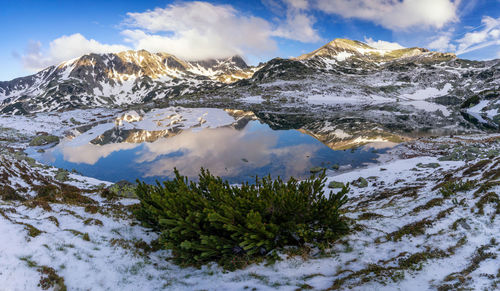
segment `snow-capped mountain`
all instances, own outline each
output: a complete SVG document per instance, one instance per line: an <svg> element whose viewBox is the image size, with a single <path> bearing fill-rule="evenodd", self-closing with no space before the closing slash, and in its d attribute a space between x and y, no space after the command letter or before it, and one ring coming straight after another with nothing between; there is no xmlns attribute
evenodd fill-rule
<svg viewBox="0 0 500 291"><path fill-rule="evenodd" d="M335 72L361 75L365 75L369 72L386 70L389 71L395 71L398 67L403 70L407 67L410 68L419 64L438 64L449 61L458 60L455 54L451 53L443 53L430 51L424 48L406 48L390 50L391 49L376 49L362 42L345 39L336 39L314 51L295 58L287 59L276 58L268 62L253 78L259 80L274 78L300 76L328 72ZM469 62L477 64L482 62Z"/></svg>
<svg viewBox="0 0 500 291"><path fill-rule="evenodd" d="M166 53L151 53L146 50L104 54L89 54L45 69L33 75L4 82L0 82L0 92L1 112L19 114L28 112L45 111L86 106L119 105L145 102L158 98L177 96L192 92L213 89L252 75L256 68L249 67L241 57L235 56L225 59L217 59L198 61L186 61Z"/></svg>
<svg viewBox="0 0 500 291"><path fill-rule="evenodd" d="M411 48L389 49L378 49L361 42L347 39L334 39L333 41L310 53L304 54L296 58L298 60L302 60L321 59L327 62L331 62L333 60L340 62L350 59L355 59L374 62L385 62L395 60L415 57L419 58L450 59L456 58L456 55L452 53L448 53L432 52L426 49L417 47Z"/></svg>
<svg viewBox="0 0 500 291"><path fill-rule="evenodd" d="M342 39L336 39L315 51L292 59L275 58L264 65L250 78L240 81L229 87L219 89L216 96L205 96L204 103L210 102L215 106L231 97L235 101L233 107L249 110L263 110L267 112L277 112L289 119L293 117L292 121L283 120L278 116L279 124L289 124L296 128L304 127L307 120L322 121L312 127L321 129L324 124L334 124L336 129L346 132L354 130L352 120L359 120L359 125L355 131L367 126L378 127L390 132L396 130L401 133L430 132L434 133L489 129L496 130L500 129L500 60L474 61L461 59L450 53L433 52L422 48L407 48L391 50L376 49L360 42ZM340 125L345 120L346 125Z"/></svg>
<svg viewBox="0 0 500 291"><path fill-rule="evenodd" d="M423 48L377 49L359 41L336 39L313 52L289 59L275 58L257 67L250 67L239 57L218 60L186 61L165 53L150 53L146 51L129 51L113 54L90 54L46 69L34 75L0 83L0 113L16 114L83 107L118 106L144 103L154 100L163 100L180 105L186 104L244 109L254 111L299 111L307 115L323 114L332 118L355 117L391 129L398 128L406 132L416 129L457 128L467 129L471 121L484 127L496 129L500 127L500 61L471 61L458 58L453 54L433 52Z"/></svg>

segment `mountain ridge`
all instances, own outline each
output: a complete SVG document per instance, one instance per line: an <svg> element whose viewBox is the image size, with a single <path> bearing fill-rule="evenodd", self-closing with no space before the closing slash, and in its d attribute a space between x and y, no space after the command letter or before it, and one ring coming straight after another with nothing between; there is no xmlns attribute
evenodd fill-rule
<svg viewBox="0 0 500 291"><path fill-rule="evenodd" d="M25 114L35 112L94 107L116 107L147 103L153 101L181 100L185 95L184 103L195 102L205 96L224 96L225 104L270 82L293 80L295 89L286 94L317 96L340 96L340 101L350 97L354 100L367 99L393 101L429 88L438 92L450 83L448 91L444 90L442 95L451 94L450 99L460 102L477 92L494 88L499 72L499 61L470 61L459 59L455 54L435 52L422 48L378 49L359 41L344 39L336 39L309 53L290 59L275 58L256 66L250 66L239 56L219 59L187 61L167 53L153 53L143 50L104 54L88 54L47 68L35 74L0 83L0 114ZM270 87L259 94L265 95L283 95L284 86Z"/></svg>
<svg viewBox="0 0 500 291"><path fill-rule="evenodd" d="M49 67L33 75L22 77L9 81L0 82L0 97L2 112L23 113L33 111L55 110L80 106L105 105L118 105L132 103L146 102L153 99L157 96L173 96L206 89L213 89L249 76L253 74L255 68L247 65L240 55L222 59L214 59L199 61L186 61L167 53L151 53L144 50L128 51L116 53L100 54L92 53ZM54 103L47 106L37 106L31 102L33 98L38 99L38 103Z"/></svg>
<svg viewBox="0 0 500 291"><path fill-rule="evenodd" d="M424 48L415 47L409 48L387 49L378 49L360 41L337 38L323 46L309 53L304 54L294 59L299 60L306 60L318 57L334 58L338 61L344 61L348 58L353 57L363 58L366 61L390 61L410 57L421 56L447 58L456 58L456 55L452 53L448 53L434 52Z"/></svg>

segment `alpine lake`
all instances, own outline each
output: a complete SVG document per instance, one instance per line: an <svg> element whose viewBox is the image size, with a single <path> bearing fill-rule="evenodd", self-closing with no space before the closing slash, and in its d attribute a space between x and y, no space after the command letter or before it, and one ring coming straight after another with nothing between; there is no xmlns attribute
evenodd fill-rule
<svg viewBox="0 0 500 291"><path fill-rule="evenodd" d="M340 171L364 166L371 163L376 163L380 153L384 153L387 149L375 149L368 145L346 150L333 150L312 136L297 130L275 130L258 120L252 120L237 128L229 126L213 127L195 127L189 128L148 140L140 139L139 143L125 140L102 143L89 142L80 136L62 139L56 146L31 147L26 150L28 155L43 163L71 171L75 171L83 175L111 182L126 180L134 183L137 179L149 183L170 179L174 176L174 168L178 169L180 174L196 180L202 167L232 183L254 182L256 178L270 175L274 178L280 177L285 180L291 177L302 179L323 170Z"/></svg>

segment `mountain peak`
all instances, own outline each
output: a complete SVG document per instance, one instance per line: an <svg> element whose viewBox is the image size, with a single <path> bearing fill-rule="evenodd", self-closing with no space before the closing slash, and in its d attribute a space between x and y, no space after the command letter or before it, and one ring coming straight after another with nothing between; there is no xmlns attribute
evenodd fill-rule
<svg viewBox="0 0 500 291"><path fill-rule="evenodd" d="M338 61L344 61L353 57L367 61L389 61L406 58L420 56L426 56L434 58L447 59L457 58L453 53L446 53L432 52L427 49L415 47L411 48L392 49L378 49L360 41L337 38L311 53L304 54L296 58L298 60L307 60L315 58L332 59Z"/></svg>
<svg viewBox="0 0 500 291"><path fill-rule="evenodd" d="M168 66L172 64L174 68L181 69L181 68L188 69L193 66L201 65L203 68L214 71L223 67L230 67L234 70L247 69L249 67L242 57L238 55L236 55L224 58L217 58L198 60L185 60L166 52L159 52L153 53L143 49L139 50L129 50L113 53L89 53L73 59L62 62L54 67L61 69L70 67L93 66L100 62L104 62L106 66L117 61L121 61L126 66L132 65L140 67L147 67Z"/></svg>
<svg viewBox="0 0 500 291"><path fill-rule="evenodd" d="M154 53L144 50L129 50L116 53L90 53L45 69L33 75L15 79L11 81L0 82L0 103L6 100L6 105L1 108L2 112L25 113L29 111L52 110L71 107L75 104L87 104L91 103L95 105L147 102L156 98L165 98L178 96L193 92L205 90L211 90L235 81L251 77L257 68L247 66L242 57L238 56L200 61L194 61L184 60L171 54L162 52Z"/></svg>
<svg viewBox="0 0 500 291"><path fill-rule="evenodd" d="M103 73L108 75L111 79L122 78L119 76L126 76L126 78L147 76L152 79L156 79L166 77L177 78L189 75L200 75L215 80L220 80L219 76L224 76L223 82L230 82L234 80L225 78L236 72L252 70L240 56L236 55L231 57L216 59L197 60L197 61L184 60L169 53L163 52L152 53L143 49L141 50L130 50L113 53L90 53L74 59L60 63L59 65L44 69L50 71L59 72L64 79L83 74L99 75Z"/></svg>
<svg viewBox="0 0 500 291"><path fill-rule="evenodd" d="M347 50L366 49L374 49L374 48L365 43L355 40L337 38L325 45L327 46L345 49Z"/></svg>

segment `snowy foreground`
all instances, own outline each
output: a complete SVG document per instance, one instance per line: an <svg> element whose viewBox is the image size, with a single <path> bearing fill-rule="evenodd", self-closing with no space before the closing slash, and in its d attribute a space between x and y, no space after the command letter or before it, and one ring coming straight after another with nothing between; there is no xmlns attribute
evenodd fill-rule
<svg viewBox="0 0 500 291"><path fill-rule="evenodd" d="M327 181L350 182L362 177L368 182L366 187L360 183L351 187L345 215L352 219L350 233L334 244L326 254L314 252L300 256L283 256L283 260L271 265L253 265L235 272L224 271L215 265L200 268L180 268L169 261L169 252L156 249L154 243L157 235L140 226L130 213L137 201L103 194L102 189L111 184L42 165L20 154L18 148L5 146L0 158L0 290L60 290L64 285L70 290L275 290L318 289L393 290L453 290L462 288L478 290L497 290L500 286L500 217L500 136L479 135L471 137L431 138L408 142L397 147L384 157L384 162L364 168L340 173L331 170ZM6 130L1 134L4 139L11 134ZM50 126L48 115L43 126ZM452 193L445 192L455 186Z"/></svg>

